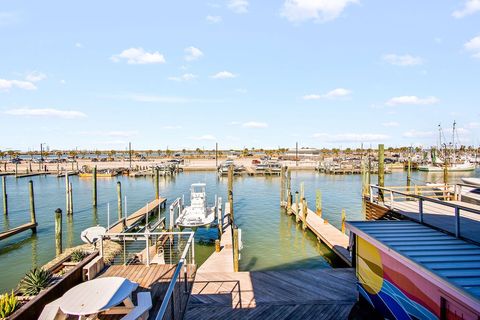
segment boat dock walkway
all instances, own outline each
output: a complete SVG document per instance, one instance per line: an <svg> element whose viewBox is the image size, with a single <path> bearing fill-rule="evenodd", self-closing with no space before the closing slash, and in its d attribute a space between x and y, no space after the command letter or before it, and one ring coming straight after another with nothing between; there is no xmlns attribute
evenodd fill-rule
<svg viewBox="0 0 480 320"><path fill-rule="evenodd" d="M29 222L22 225L8 230L0 233L0 240L3 240L22 232L28 230L35 230L38 225L38 223L36 222Z"/></svg>
<svg viewBox="0 0 480 320"><path fill-rule="evenodd" d="M348 249L349 243L349 237L327 221L323 219L315 212L307 208L307 213L306 226L316 235L319 240L325 244L341 258L348 266L352 265L350 253ZM291 207L293 212L299 221L304 221L304 216L302 210L298 213L296 203L293 203Z"/></svg>
<svg viewBox="0 0 480 320"><path fill-rule="evenodd" d="M148 213L148 216L155 212L161 208L165 208L167 199L165 198L160 198L152 201L145 206L133 213L127 217L117 221L109 227L107 233L121 233L135 225L139 223Z"/></svg>
<svg viewBox="0 0 480 320"><path fill-rule="evenodd" d="M232 230L230 224L228 224L228 217L230 213L230 209L228 203L224 206L224 217L223 232L221 237L220 246L220 252L213 252L209 258L198 268L197 272L201 273L204 272L234 272L233 259Z"/></svg>
<svg viewBox="0 0 480 320"><path fill-rule="evenodd" d="M351 309L357 300L356 281L353 269L320 269L276 271L230 272L197 272L184 320L229 319L260 319L264 320L275 319L347 319Z"/></svg>

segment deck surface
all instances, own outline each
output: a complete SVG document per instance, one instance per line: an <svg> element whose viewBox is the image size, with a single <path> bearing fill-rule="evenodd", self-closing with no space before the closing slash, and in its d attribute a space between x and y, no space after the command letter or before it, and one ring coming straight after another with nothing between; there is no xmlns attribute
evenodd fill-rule
<svg viewBox="0 0 480 320"><path fill-rule="evenodd" d="M349 243L349 237L338 229L332 225L328 223L318 215L314 212L308 208L307 219L307 226L314 234L343 260L347 265L351 266L351 260L350 253L348 249ZM292 209L294 214L297 215L296 203L292 203ZM300 209L300 219L303 220L303 213Z"/></svg>
<svg viewBox="0 0 480 320"><path fill-rule="evenodd" d="M139 287L133 295L133 301L136 305L136 293L143 291L150 291L152 298L152 309L150 310L149 319L154 319L160 308L165 294L176 267L176 265L166 264L168 265L152 265L148 266L144 265L113 265L108 267L99 277L112 277L114 276L126 278L139 284ZM189 274L193 276L189 278L190 286L193 282L193 277L195 269L193 266L188 266L189 270ZM100 316L101 319L112 319L121 318L121 316Z"/></svg>
<svg viewBox="0 0 480 320"><path fill-rule="evenodd" d="M424 222L432 226L446 230L452 233L455 233L455 208L450 207L435 203L424 201L423 204ZM460 233L462 237L473 240L480 243L480 234L478 231L480 228L480 214L473 213L460 210ZM419 202L411 200L413 201L394 201L394 211L399 213L411 219L419 221ZM454 201L450 201L447 203L455 204L474 209L480 210L480 206L464 202ZM391 208L388 199L385 199L384 206Z"/></svg>
<svg viewBox="0 0 480 320"><path fill-rule="evenodd" d="M155 210L163 203L167 200L164 198L160 198L154 200L135 212L128 216L125 221L126 228L128 228L139 221L145 217L146 213ZM114 225L108 230L108 233L119 233L123 232L123 225L122 223L118 223Z"/></svg>
<svg viewBox="0 0 480 320"><path fill-rule="evenodd" d="M313 269L311 270L274 271L236 272L201 272L197 273L185 318L185 320L231 319L346 319L357 298L355 275L353 269Z"/></svg>

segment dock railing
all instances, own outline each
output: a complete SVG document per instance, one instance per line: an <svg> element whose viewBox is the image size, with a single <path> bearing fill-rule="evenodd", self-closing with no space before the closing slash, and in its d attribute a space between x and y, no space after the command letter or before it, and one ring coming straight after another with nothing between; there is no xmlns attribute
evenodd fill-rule
<svg viewBox="0 0 480 320"><path fill-rule="evenodd" d="M370 185L370 202L384 205L392 211L398 211L409 218L445 231L454 235L458 238L463 238L472 240L478 243L480 239L474 230L480 225L480 210L471 206L460 204L458 202L461 197L461 186L471 186L463 184L456 185L444 185L444 188L438 188L433 192L437 195L425 195L412 187L410 192L403 190L407 187L381 187L377 185ZM454 203L445 200L458 200ZM463 228L465 228L465 232L461 233ZM383 195L383 203L381 200Z"/></svg>

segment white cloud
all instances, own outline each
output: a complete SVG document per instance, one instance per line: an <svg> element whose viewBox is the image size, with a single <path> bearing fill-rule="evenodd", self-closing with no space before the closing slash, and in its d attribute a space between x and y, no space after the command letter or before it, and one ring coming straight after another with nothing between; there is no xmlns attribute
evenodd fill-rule
<svg viewBox="0 0 480 320"><path fill-rule="evenodd" d="M46 79L47 77L45 74L37 71L33 71L26 75L26 80L30 82L37 82Z"/></svg>
<svg viewBox="0 0 480 320"><path fill-rule="evenodd" d="M384 61L390 64L398 66L412 66L419 65L423 64L423 60L419 57L417 57L407 54L403 55L391 54L384 54L382 58Z"/></svg>
<svg viewBox="0 0 480 320"><path fill-rule="evenodd" d="M295 22L299 22L312 19L317 22L325 22L333 20L339 17L346 7L350 4L359 2L356 0L285 0L285 1L281 10L281 15L285 17L290 21Z"/></svg>
<svg viewBox="0 0 480 320"><path fill-rule="evenodd" d="M179 125L167 125L169 126L164 126L163 129L170 130L175 130L180 129L183 127Z"/></svg>
<svg viewBox="0 0 480 320"><path fill-rule="evenodd" d="M148 102L169 103L187 103L192 101L193 100L188 98L182 97L170 96L148 95L136 94L132 94L134 95L129 95L125 97L129 99L138 102Z"/></svg>
<svg viewBox="0 0 480 320"><path fill-rule="evenodd" d="M438 103L440 100L437 98L432 96L423 98L420 98L416 96L397 96L399 97L394 97L387 101L386 105L390 106L403 105L430 105Z"/></svg>
<svg viewBox="0 0 480 320"><path fill-rule="evenodd" d="M82 43L78 42L76 42L75 45L76 48L83 48L84 47Z"/></svg>
<svg viewBox="0 0 480 320"><path fill-rule="evenodd" d="M62 79L61 78L60 83L64 85L65 83L66 85L66 80Z"/></svg>
<svg viewBox="0 0 480 320"><path fill-rule="evenodd" d="M74 119L85 118L87 115L83 112L71 110L62 110L50 108L35 109L31 108L15 108L17 109L12 109L5 111L5 114L17 116L36 117L49 117L69 119Z"/></svg>
<svg viewBox="0 0 480 320"><path fill-rule="evenodd" d="M143 48L139 47L140 48L131 48L124 50L119 54L112 56L111 59L114 62L119 62L123 59L127 60L127 64L145 64L164 63L166 62L164 56L160 53L158 51L154 52L146 52Z"/></svg>
<svg viewBox="0 0 480 320"><path fill-rule="evenodd" d="M207 17L206 15L206 20L208 23L215 24L222 22L222 17L220 16L216 16L208 15Z"/></svg>
<svg viewBox="0 0 480 320"><path fill-rule="evenodd" d="M458 19L458 18L462 18L469 15L473 14L478 11L480 11L480 0L466 0L464 6L461 10L457 10L452 13L452 16Z"/></svg>
<svg viewBox="0 0 480 320"><path fill-rule="evenodd" d="M198 59L204 55L202 51L195 47L191 46L184 49L184 50L186 54L184 58L185 58L186 61L193 61Z"/></svg>
<svg viewBox="0 0 480 320"><path fill-rule="evenodd" d="M473 129L480 128L480 122L471 122L465 125L465 127L469 129Z"/></svg>
<svg viewBox="0 0 480 320"><path fill-rule="evenodd" d="M193 137L192 138L192 139L197 140L208 140L206 141L216 140L216 137L210 134L206 134L204 135Z"/></svg>
<svg viewBox="0 0 480 320"><path fill-rule="evenodd" d="M468 51L472 53L472 57L480 59L480 35L471 39L471 40L464 44L464 48Z"/></svg>
<svg viewBox="0 0 480 320"><path fill-rule="evenodd" d="M213 75L212 74L212 78L217 79L227 79L236 78L237 76L237 75L232 73L228 71L222 71L217 73Z"/></svg>
<svg viewBox="0 0 480 320"><path fill-rule="evenodd" d="M38 88L32 82L28 81L14 80L0 79L0 90L9 91L10 89L17 88L27 90L35 90Z"/></svg>
<svg viewBox="0 0 480 320"><path fill-rule="evenodd" d="M337 88L335 89L330 91L324 94L309 94L302 97L305 100L318 100L323 98L328 99L332 99L345 98L351 95L351 91L347 89L343 88Z"/></svg>
<svg viewBox="0 0 480 320"><path fill-rule="evenodd" d="M382 126L387 127L398 127L399 125L399 123L397 122L392 121L390 122L386 122L382 123Z"/></svg>
<svg viewBox="0 0 480 320"><path fill-rule="evenodd" d="M187 73L180 76L174 76L167 78L170 80L180 82L193 80L197 78L199 76L189 73Z"/></svg>
<svg viewBox="0 0 480 320"><path fill-rule="evenodd" d="M250 122L246 122L242 124L243 127L248 128L267 128L268 126L268 124L263 122L259 122L251 121Z"/></svg>
<svg viewBox="0 0 480 320"><path fill-rule="evenodd" d="M355 133L335 134L321 133L317 133L312 136L325 142L340 143L346 143L369 142L381 142L389 139L390 137L384 134L366 133Z"/></svg>
<svg viewBox="0 0 480 320"><path fill-rule="evenodd" d="M227 5L229 9L236 13L242 14L243 13L247 13L248 11L249 2L246 0L229 0L228 5Z"/></svg>
<svg viewBox="0 0 480 320"><path fill-rule="evenodd" d="M413 129L403 133L403 137L410 138L429 138L434 136L435 134L435 132L431 131L418 131L414 129Z"/></svg>

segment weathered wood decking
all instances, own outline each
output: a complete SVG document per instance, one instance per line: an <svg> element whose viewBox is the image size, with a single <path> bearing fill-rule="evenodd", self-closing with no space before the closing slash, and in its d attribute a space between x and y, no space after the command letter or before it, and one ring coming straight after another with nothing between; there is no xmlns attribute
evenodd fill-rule
<svg viewBox="0 0 480 320"><path fill-rule="evenodd" d="M128 217L118 221L114 224L108 229L108 233L120 233L129 228L141 220L144 219L147 213L149 214L157 210L162 206L165 206L166 202L166 198L160 198L154 200L135 212L128 216Z"/></svg>
<svg viewBox="0 0 480 320"><path fill-rule="evenodd" d="M307 226L314 234L343 260L348 266L352 265L350 254L348 248L349 244L349 240L348 236L332 225L327 222L318 215L312 210L308 209L307 217L306 222ZM300 221L304 221L304 217L302 209L298 214L297 210L296 203L292 203L292 210L294 214L299 216Z"/></svg>
<svg viewBox="0 0 480 320"><path fill-rule="evenodd" d="M116 276L126 278L139 284L139 287L133 295L133 301L136 305L136 293L143 291L148 291L151 293L153 306L149 314L149 319L154 319L159 310L166 292L175 270L176 265L166 264L168 265L113 265L108 267L99 277L111 277ZM179 308L185 307L188 300L188 292L185 292L185 284L182 275L181 281L177 282L177 286L174 295ZM195 274L195 266L187 265L188 283L188 290L191 290ZM99 316L100 319L119 319L123 316L104 315L106 316ZM171 315L171 310L167 310L167 315ZM175 313L177 314L182 310L176 310ZM170 317L165 318L170 320Z"/></svg>
<svg viewBox="0 0 480 320"><path fill-rule="evenodd" d="M357 298L355 274L352 269L313 269L311 270L274 271L238 272L197 272L185 318L187 320L229 319L346 319Z"/></svg>
<svg viewBox="0 0 480 320"><path fill-rule="evenodd" d="M34 229L39 225L35 222L30 222L17 227L13 228L4 232L0 233L0 240L3 240L10 237L27 230L32 229Z"/></svg>

